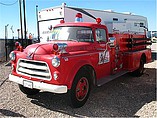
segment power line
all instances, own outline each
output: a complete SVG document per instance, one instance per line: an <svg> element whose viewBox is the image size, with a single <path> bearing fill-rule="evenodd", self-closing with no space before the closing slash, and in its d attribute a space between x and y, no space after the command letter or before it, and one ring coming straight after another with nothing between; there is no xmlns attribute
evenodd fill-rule
<svg viewBox="0 0 157 118"><path fill-rule="evenodd" d="M11 6L17 3L19 1L17 0L13 3L7 3L9 4L0 2L1 5L7 6Z"/></svg>

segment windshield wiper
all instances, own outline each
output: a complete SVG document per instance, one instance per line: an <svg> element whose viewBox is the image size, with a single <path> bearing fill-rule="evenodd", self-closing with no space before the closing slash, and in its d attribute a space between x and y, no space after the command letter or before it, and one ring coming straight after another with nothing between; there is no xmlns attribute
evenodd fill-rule
<svg viewBox="0 0 157 118"><path fill-rule="evenodd" d="M74 39L68 39L68 41L72 41L79 42L78 40Z"/></svg>

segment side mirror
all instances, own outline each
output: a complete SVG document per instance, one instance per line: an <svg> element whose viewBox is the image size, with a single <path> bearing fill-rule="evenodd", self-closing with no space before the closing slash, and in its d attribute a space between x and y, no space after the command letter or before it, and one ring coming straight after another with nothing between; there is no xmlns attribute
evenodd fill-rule
<svg viewBox="0 0 157 118"><path fill-rule="evenodd" d="M114 37L109 37L109 42L107 43L111 46L109 47L114 47L115 46L114 41L117 39Z"/></svg>

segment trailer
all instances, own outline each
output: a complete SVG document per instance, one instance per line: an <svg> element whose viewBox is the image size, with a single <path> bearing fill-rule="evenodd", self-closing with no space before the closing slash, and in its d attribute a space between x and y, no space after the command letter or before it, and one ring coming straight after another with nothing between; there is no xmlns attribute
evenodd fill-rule
<svg viewBox="0 0 157 118"><path fill-rule="evenodd" d="M148 27L147 18L139 15L135 15L129 12L123 13L114 12L113 10L99 10L80 8L74 7L70 7L63 3L62 6L55 7L43 9L42 10L38 12L39 34L40 40L41 42L45 42L51 40L51 36L53 27L58 24L59 24L61 20L64 20L66 22L73 22L75 18L77 13L81 13L83 18L83 22L95 22L96 17L97 18L101 18L102 22L101 22L102 24L107 26L109 33L119 32L120 33L125 33L127 32L131 34L143 34L146 32L142 29L148 29Z"/></svg>

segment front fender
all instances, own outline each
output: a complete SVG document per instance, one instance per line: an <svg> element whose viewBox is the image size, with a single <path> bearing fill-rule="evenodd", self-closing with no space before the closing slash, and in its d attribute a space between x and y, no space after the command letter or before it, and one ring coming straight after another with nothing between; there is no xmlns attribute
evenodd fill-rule
<svg viewBox="0 0 157 118"><path fill-rule="evenodd" d="M93 65L89 62L85 60L82 60L80 61L73 66L70 71L67 77L66 82L67 84L68 82L67 87L68 85L68 89L71 89L73 81L74 81L75 76L80 69L84 66L87 65L91 65L91 66Z"/></svg>

